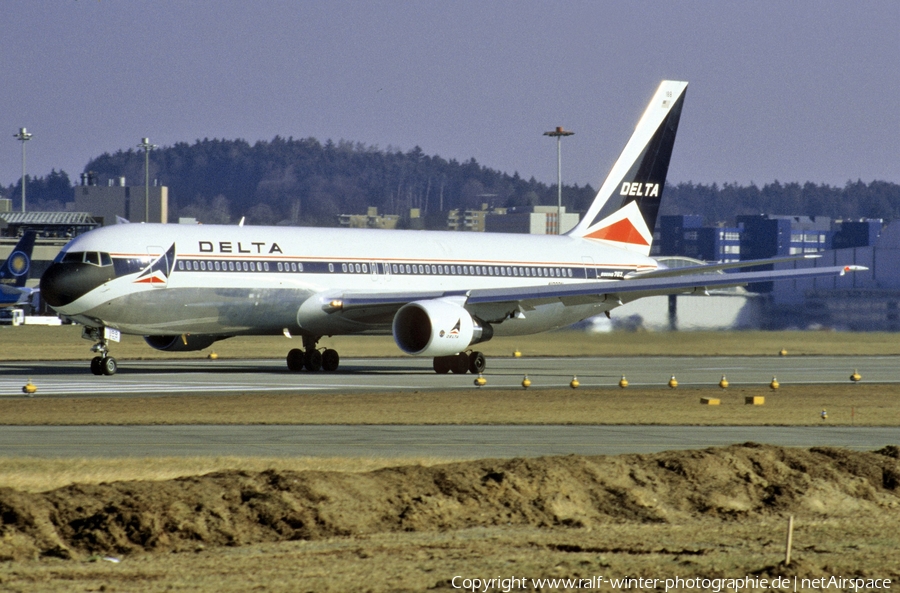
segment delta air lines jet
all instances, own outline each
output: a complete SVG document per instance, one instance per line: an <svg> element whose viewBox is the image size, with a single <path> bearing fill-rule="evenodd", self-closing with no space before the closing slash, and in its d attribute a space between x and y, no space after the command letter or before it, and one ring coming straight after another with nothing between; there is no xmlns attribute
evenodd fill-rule
<svg viewBox="0 0 900 593"><path fill-rule="evenodd" d="M686 82L666 81L661 84L582 221L566 235L558 236L394 230L158 224L122 224L97 229L73 239L41 278L42 296L57 312L85 326L82 335L96 341L91 369L96 374L114 375L117 366L107 349L122 333L142 335L151 347L170 351L201 350L224 338L245 335L302 336L303 349L292 349L286 357L289 370L332 371L339 367L338 352L316 347L322 336L356 334L391 334L402 353L431 357L437 373L478 373L485 369L485 357L472 347L495 336L531 334L563 327L644 296L706 291L709 286L735 286L757 281L844 273L853 267L717 274L707 272L755 264L746 262L667 270L648 255L686 90Z"/></svg>

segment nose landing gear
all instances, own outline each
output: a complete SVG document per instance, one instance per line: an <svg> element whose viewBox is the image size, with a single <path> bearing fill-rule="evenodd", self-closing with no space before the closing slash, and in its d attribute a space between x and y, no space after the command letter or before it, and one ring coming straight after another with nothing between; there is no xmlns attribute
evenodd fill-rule
<svg viewBox="0 0 900 593"><path fill-rule="evenodd" d="M91 349L91 351L99 354L91 360L90 366L91 372L95 375L113 376L117 371L117 360L109 355L108 341L111 339L114 341L119 341L119 331L108 328L86 328L83 329L82 338L97 340L97 342Z"/></svg>

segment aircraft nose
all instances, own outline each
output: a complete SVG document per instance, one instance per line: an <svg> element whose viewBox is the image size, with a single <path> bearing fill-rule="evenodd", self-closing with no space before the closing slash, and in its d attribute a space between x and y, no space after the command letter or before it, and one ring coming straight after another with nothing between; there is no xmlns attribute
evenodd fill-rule
<svg viewBox="0 0 900 593"><path fill-rule="evenodd" d="M40 282L41 297L46 303L55 308L66 306L111 279L108 272L112 268L106 268L80 263L55 263L50 265L42 276Z"/></svg>

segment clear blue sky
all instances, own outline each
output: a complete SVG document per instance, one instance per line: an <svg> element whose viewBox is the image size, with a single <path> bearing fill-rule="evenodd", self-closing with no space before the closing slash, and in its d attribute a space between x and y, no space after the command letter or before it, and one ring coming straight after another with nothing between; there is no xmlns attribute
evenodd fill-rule
<svg viewBox="0 0 900 593"><path fill-rule="evenodd" d="M507 2L341 1L0 0L4 26L0 41L0 184L14 183L21 171L21 148L12 135L23 125L35 135L27 145L29 174L45 175L53 168L66 170L74 181L92 156L133 147L145 136L160 146L204 138L267 140L276 135L352 141L407 151L418 145L427 153L464 161L471 157L487 167L555 183L555 141L541 134L560 125L577 133L563 140L563 176L567 182L598 184L620 151L654 89L666 77L690 82L669 176L670 181L766 183L774 180L842 184L851 179L900 181L900 2L889 0L858 2L815 1L557 2L520 0Z"/></svg>

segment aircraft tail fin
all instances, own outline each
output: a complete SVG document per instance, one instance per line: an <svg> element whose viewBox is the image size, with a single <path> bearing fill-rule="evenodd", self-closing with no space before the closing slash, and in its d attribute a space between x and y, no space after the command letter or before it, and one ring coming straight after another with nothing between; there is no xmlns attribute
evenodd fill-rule
<svg viewBox="0 0 900 593"><path fill-rule="evenodd" d="M36 235L35 231L27 231L22 237L13 249L9 256L0 268L0 283L9 286L13 286L19 288L24 287L29 275L33 248L35 243Z"/></svg>
<svg viewBox="0 0 900 593"><path fill-rule="evenodd" d="M688 82L662 81L625 147L582 220L567 235L606 242L619 247L648 255L662 195Z"/></svg>

